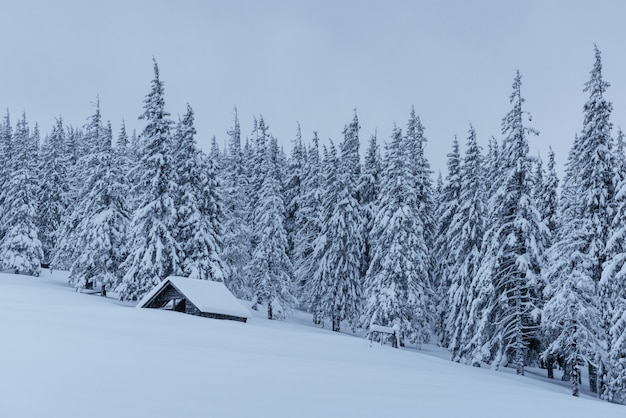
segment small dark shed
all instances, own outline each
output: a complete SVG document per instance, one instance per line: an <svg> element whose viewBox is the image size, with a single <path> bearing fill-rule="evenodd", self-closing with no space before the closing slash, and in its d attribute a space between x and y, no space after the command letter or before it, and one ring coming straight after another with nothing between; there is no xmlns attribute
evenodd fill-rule
<svg viewBox="0 0 626 418"><path fill-rule="evenodd" d="M147 294L142 299L138 304L137 308L146 308L170 310L208 318L232 320L246 322L250 314L249 310L239 302L223 283L219 282L192 279L184 277L170 276L165 279Z"/></svg>

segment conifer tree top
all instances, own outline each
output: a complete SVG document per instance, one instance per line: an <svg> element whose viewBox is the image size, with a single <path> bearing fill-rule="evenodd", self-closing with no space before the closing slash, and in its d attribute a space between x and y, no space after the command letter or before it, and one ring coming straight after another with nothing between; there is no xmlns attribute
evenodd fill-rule
<svg viewBox="0 0 626 418"><path fill-rule="evenodd" d="M590 92L590 97L602 97L603 94L611 84L603 80L602 73L601 52L596 45L594 45L595 57L595 62L593 67L590 72L591 78L585 84L584 92Z"/></svg>
<svg viewBox="0 0 626 418"><path fill-rule="evenodd" d="M145 110L143 114L139 116L139 119L152 120L161 120L171 115L165 111L164 90L164 84L159 77L159 68L156 59L153 58L154 70L154 78L151 83L151 90L144 100L144 108Z"/></svg>

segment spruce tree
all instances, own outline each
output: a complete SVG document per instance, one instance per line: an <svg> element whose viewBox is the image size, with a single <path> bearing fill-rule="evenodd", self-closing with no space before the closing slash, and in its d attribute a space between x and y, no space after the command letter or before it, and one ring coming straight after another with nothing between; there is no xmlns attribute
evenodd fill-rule
<svg viewBox="0 0 626 418"><path fill-rule="evenodd" d="M103 149L104 137L104 128L102 123L99 100L95 100L95 113L88 119L88 123L84 127L85 131L84 135L79 135L73 127L66 130L62 162L67 171L67 187L63 196L64 205L67 209L63 214L60 226L57 231L57 240L53 251L52 264L55 268L70 270L72 265L77 259L83 249L84 241L79 246L78 239L79 224L89 217L88 210L92 205L88 195L91 191L92 184L86 187L85 179L91 177L93 173L99 171L100 155ZM93 280L89 280L77 282L70 278L70 282L80 287L93 286Z"/></svg>
<svg viewBox="0 0 626 418"><path fill-rule="evenodd" d="M601 395L603 399L610 401L617 401L623 398L626 391L626 274L626 175L625 171L623 134L620 129L617 137L614 158L615 164L614 183L616 187L609 237L606 246L607 260L604 264L600 284L604 297L608 298L604 306L609 307L609 324L607 340L606 374Z"/></svg>
<svg viewBox="0 0 626 418"><path fill-rule="evenodd" d="M312 143L308 148L303 171L302 192L302 200L295 217L295 230L293 260L295 284L300 297L301 304L306 305L308 283L315 271L314 244L321 232L322 212L322 198L323 176L320 158L319 139L315 131Z"/></svg>
<svg viewBox="0 0 626 418"><path fill-rule="evenodd" d="M247 211L249 207L247 194L248 186L248 178L241 143L241 130L236 108L235 110L233 127L228 131L229 138L221 177L222 181L221 187L222 195L224 246L223 260L229 268L230 273L225 280L225 284L237 297L250 300L253 294L247 268L251 258L251 238L252 232L249 225Z"/></svg>
<svg viewBox="0 0 626 418"><path fill-rule="evenodd" d="M451 285L446 289L447 303L446 333L449 337L449 347L454 361L466 360L470 354L468 346L472 336L467 333L467 329L472 329L471 324L479 318L470 316L470 308L473 296L471 290L472 281L477 274L482 260L482 250L486 209L483 161L480 148L478 145L474 128L470 126L465 155L462 165L458 170L459 182L459 194L457 198L458 205L452 215L449 226L445 232L445 239L448 244L450 265L447 271Z"/></svg>
<svg viewBox="0 0 626 418"><path fill-rule="evenodd" d="M488 144L488 148L485 160L486 172L486 197L488 201L491 200L501 184L503 177L501 174L502 158L502 152L501 147L496 138L491 137Z"/></svg>
<svg viewBox="0 0 626 418"><path fill-rule="evenodd" d="M258 120L255 117L253 128L251 142L247 144L248 152L246 153L247 172L249 179L247 194L249 207L248 208L249 222L252 228L255 229L253 213L258 206L259 198L259 193L265 176L264 167L267 150L270 140L269 127L261 115ZM252 241L253 248L257 244L259 237L253 234Z"/></svg>
<svg viewBox="0 0 626 418"><path fill-rule="evenodd" d="M117 160L121 166L121 169L125 176L127 176L133 166L134 160L130 139L127 134L125 122L122 121L116 142L115 147L114 146L117 157Z"/></svg>
<svg viewBox="0 0 626 418"><path fill-rule="evenodd" d="M321 168L323 175L323 183L321 189L323 191L320 212L320 232L313 242L313 249L310 266L314 268L312 278L306 282L306 297L308 301L309 309L313 315L313 324L325 326L325 312L322 302L326 284L330 279L331 269L326 264L326 259L329 254L330 244L329 237L331 232L330 228L331 226L330 221L337 199L337 178L339 167L339 160L336 147L331 139L329 147L323 146Z"/></svg>
<svg viewBox="0 0 626 418"><path fill-rule="evenodd" d="M179 243L175 241L174 234L177 218L173 194L176 189L174 182L175 177L171 154L171 121L165 107L163 83L160 79L158 65L154 60L154 77L151 90L144 101L144 112L139 118L146 121L146 125L141 135L141 141L146 144L138 164L134 168L130 176L138 179L138 183L134 185L133 193L136 198L136 209L130 222L128 234L128 256L122 265L126 273L117 289L122 300L137 300L165 278L178 270L180 247Z"/></svg>
<svg viewBox="0 0 626 418"><path fill-rule="evenodd" d="M410 157L410 162L416 184L417 196L417 209L424 228L424 237L428 253L424 256L430 257L429 279L432 283L433 279L432 275L435 270L434 266L435 262L430 253L430 249L434 247L436 222L434 216L435 210L435 206L430 164L425 154L426 143L428 142L425 136L425 128L415 110L412 108L407 125L406 136L406 142Z"/></svg>
<svg viewBox="0 0 626 418"><path fill-rule="evenodd" d="M37 195L36 158L38 134L31 136L28 127L24 113L17 123L16 128L11 140L12 146L12 151L8 166L8 181L5 186L3 203L4 209L3 218L5 234L0 245L0 258L3 270L13 271L17 274L23 274L39 276L43 254L42 246L38 236L38 228L36 224Z"/></svg>
<svg viewBox="0 0 626 418"><path fill-rule="evenodd" d="M550 147L548 157L549 157L547 173L542 178L540 184L538 184L538 192L536 196L536 200L540 214L550 234L550 242L553 242L553 236L557 233L558 223L558 196L559 180L556 171L555 152Z"/></svg>
<svg viewBox="0 0 626 418"><path fill-rule="evenodd" d="M258 242L252 256L251 269L254 293L252 309L258 309L260 305L267 305L267 319L283 319L289 311L297 302L292 292L292 266L287 254L288 245L286 232L284 228L285 214L285 207L282 195L282 188L279 181L280 171L277 159L278 150L276 139L271 137L266 149L266 154L262 165L264 177L259 194L258 207L254 210L255 226L255 234L258 238Z"/></svg>
<svg viewBox="0 0 626 418"><path fill-rule="evenodd" d="M364 235L365 251L362 271L363 277L366 274L372 259L372 241L371 232L376 214L377 210L376 204L379 197L382 172L382 163L378 146L376 133L370 137L369 145L365 157L363 171L361 175L359 186L359 194L364 220Z"/></svg>
<svg viewBox="0 0 626 418"><path fill-rule="evenodd" d="M564 232L560 233L552 255L553 262L571 257L572 245L581 255L572 260L573 265L568 269L574 269L591 281L584 289L592 293L585 295L594 312L599 312L600 318L592 317L589 321L595 321L593 338L577 339L577 350L586 353L584 359L579 356L577 366L588 366L590 389L602 395L607 382L598 382L598 376L603 377L607 375L605 355L612 350L610 332L614 314L613 307L615 301L612 292L612 275L607 273L606 280L602 279L603 266L610 261L607 248L615 206L615 160L613 154L614 143L610 133L612 126L610 119L612 104L603 96L609 86L602 76L601 52L595 47L595 62L583 91L590 95L584 107L583 129L576 138L570 152L562 191L561 216ZM567 347L555 347L555 341L560 341L558 331L551 344L552 352L567 351ZM566 283L570 278L560 276L566 272L556 272L557 276ZM561 320L571 327L572 318ZM574 224L579 229L564 228ZM579 285L571 283L570 287Z"/></svg>
<svg viewBox="0 0 626 418"><path fill-rule="evenodd" d="M601 313L598 307L597 294L591 268L593 264L588 251L589 242L594 233L589 219L573 218L565 217L556 241L548 253L549 262L547 272L549 283L545 290L547 301L542 312L542 332L548 339L548 344L542 355L548 363L557 359L562 362L566 379L571 381L573 396L579 396L581 368L595 361L597 348L601 343L596 329L601 320Z"/></svg>
<svg viewBox="0 0 626 418"><path fill-rule="evenodd" d="M603 265L608 259L606 244L609 238L614 207L615 191L614 177L616 163L613 156L614 141L611 135L612 124L610 120L613 105L603 96L610 84L603 79L602 72L601 53L595 46L595 60L590 79L585 85L584 92L589 93L589 100L585 103L583 127L580 136L580 149L581 153L579 177L581 195L583 203L582 216L591 219L594 233L589 244L589 254L592 260L592 276L599 293L599 309L603 318L599 330L599 339L602 343L598 346L594 362L589 362L589 383L591 390L601 395L607 382L597 380L606 377L606 367L605 362L606 352L611 350L610 330L613 317L611 285L601 279Z"/></svg>
<svg viewBox="0 0 626 418"><path fill-rule="evenodd" d="M436 201L436 238L434 242L433 255L435 261L433 274L434 278L433 287L436 291L434 296L436 307L435 331L444 347L449 345L449 333L445 331L447 318L449 314L447 292L451 285L450 270L454 263L448 242L448 232L459 205L459 198L461 190L461 160L458 140L455 135L451 151L447 156L447 174Z"/></svg>
<svg viewBox="0 0 626 418"><path fill-rule="evenodd" d="M204 158L195 141L194 112L188 104L187 111L178 124L174 137L172 162L175 170L176 188L174 192L177 219L175 240L180 246L179 261L177 273L192 278L206 280L223 281L227 275L227 269L222 257L223 240L220 219L220 205L217 194L216 170L213 160Z"/></svg>
<svg viewBox="0 0 626 418"><path fill-rule="evenodd" d="M306 161L306 150L302 140L302 136L300 124L298 122L296 135L293 141L291 155L287 163L286 177L284 189L285 213L285 228L288 239L288 255L293 261L293 256L295 243L294 243L296 231L297 214L302 205L304 172Z"/></svg>
<svg viewBox="0 0 626 418"><path fill-rule="evenodd" d="M3 215L8 209L5 204L5 200L12 198L6 194L8 186L11 181L12 171L13 170L12 165L14 158L14 151L12 126L10 120L10 116L8 110L0 127L0 191L0 215ZM4 223L0 223L0 241L6 232L7 225Z"/></svg>
<svg viewBox="0 0 626 418"><path fill-rule="evenodd" d="M42 264L50 264L56 244L58 231L66 210L64 196L68 189L66 166L63 160L65 133L61 117L56 122L51 133L45 140L41 148L39 164L40 182L38 201L38 219L39 237L42 243L43 255Z"/></svg>
<svg viewBox="0 0 626 418"><path fill-rule="evenodd" d="M372 259L366 277L365 297L366 301L362 318L362 324L367 327L373 324L397 327L400 332L400 345L406 340L419 346L428 341L430 333L429 312L428 260L424 257L425 249L424 228L418 216L418 192L412 170L409 150L400 130L395 128L386 154L381 189L377 204L378 210L374 220L371 233L372 243Z"/></svg>
<svg viewBox="0 0 626 418"><path fill-rule="evenodd" d="M126 200L128 193L125 174L114 150L112 130L109 123L105 128L101 123L99 106L90 122L85 128L86 136L90 150L78 160L86 176L77 194L78 198L70 217L77 222L73 234L64 237L71 239L62 246L71 250L73 261L70 267L70 283L79 288L91 288L95 285L101 285L103 290L115 288L120 282L122 275L120 266L124 259L126 231L130 215Z"/></svg>
<svg viewBox="0 0 626 418"><path fill-rule="evenodd" d="M524 125L522 105L524 101L521 95L521 75L517 72L510 100L513 108L502 120L503 145L502 170L503 179L490 202L492 223L485 233L485 256L478 276L484 281L490 281L493 291L487 309L489 325L481 330L485 333L483 350L490 353L489 360L496 368L507 358L515 367L518 374L523 374L526 363L532 355L531 348L536 344L542 298L541 293L545 284L541 269L544 263L544 247L547 231L542 222L532 194L532 179L528 154L527 134L536 132Z"/></svg>
<svg viewBox="0 0 626 418"><path fill-rule="evenodd" d="M313 278L313 291L312 309L314 313L314 321L322 323L324 317L330 318L332 330L337 332L341 331L341 322L345 320L354 328L359 320L362 290L361 273L364 252L363 233L363 219L358 198L358 179L360 175L359 146L358 132L359 130L358 119L356 113L353 120L344 130L344 140L341 145L341 152L338 171L333 183L326 192L332 200L327 201L324 209L328 215L324 221L320 237L316 243L315 255L319 263Z"/></svg>

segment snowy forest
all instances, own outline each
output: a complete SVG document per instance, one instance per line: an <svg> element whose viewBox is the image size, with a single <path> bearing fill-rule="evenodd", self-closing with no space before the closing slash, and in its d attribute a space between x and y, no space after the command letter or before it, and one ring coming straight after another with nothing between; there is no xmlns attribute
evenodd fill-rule
<svg viewBox="0 0 626 418"><path fill-rule="evenodd" d="M521 74L514 75L508 112L504 108L500 138L491 138L483 150L471 124L465 138L453 140L447 162L447 173L436 178L425 155L427 140L421 118L410 108L405 126L395 126L391 138L362 137L356 110L344 128L338 144L296 131L289 150L282 149L261 115L250 128L242 128L235 109L225 148L214 137L209 151L204 153L197 144L192 107L175 121L166 109L164 84L154 61L154 76L140 116L145 126L141 133L128 133L123 123L115 134L111 123L102 121L99 101L83 127L67 126L60 117L47 135L35 123L31 129L24 113L13 125L8 113L0 125L0 265L3 270L37 277L43 266L70 272L70 283L78 288L105 287L125 301L137 301L170 274L223 282L239 298L251 301L253 309L266 310L268 319L284 319L294 308L312 312L314 324L334 330L368 330L372 324L399 328L401 345L420 346L431 341L449 349L453 361L480 367L512 367L521 375L529 365L563 369L577 397L583 368L588 370L590 388L606 401L621 402L626 398L626 158L622 131L614 131L611 121L612 104L603 97L609 85L602 77L601 53L595 49L595 61L584 89L589 99L583 105L582 124L567 157L562 182L557 176L556 157L552 151L545 161L529 153L529 139L537 134L524 104Z"/></svg>

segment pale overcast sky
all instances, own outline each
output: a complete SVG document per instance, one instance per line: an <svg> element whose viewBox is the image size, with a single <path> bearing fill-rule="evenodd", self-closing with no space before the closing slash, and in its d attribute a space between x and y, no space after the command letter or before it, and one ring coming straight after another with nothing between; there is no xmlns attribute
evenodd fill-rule
<svg viewBox="0 0 626 418"><path fill-rule="evenodd" d="M516 69L522 73L526 109L533 114L532 126L542 132L538 138L531 138L532 149L545 157L548 144L555 148L560 166L565 159L575 133L582 128L582 109L587 97L582 91L594 61L593 44L603 51L604 76L612 85L606 96L614 102L613 124L626 126L626 25L626 1L461 1L343 1L337 0L295 1L219 1L43 0L5 2L0 32L3 59L0 68L0 108L8 108L14 118L25 109L32 126L36 120L47 133L60 114L67 123L81 127L93 110L91 104L99 94L104 119L110 119L116 132L123 118L130 129L143 126L137 119L152 78L152 56L157 59L165 85L167 107L174 117L184 112L186 101L195 109L199 143L205 148L214 134L222 145L232 121L232 108L237 105L244 134L250 133L253 115L262 114L288 153L299 120L307 141L317 129L322 139L341 140L341 131L357 107L362 129L362 151L375 128L381 143L389 138L394 122L404 128L412 105L423 120L429 141L427 152L434 169L445 169L445 160L455 133L464 145L469 122L473 122L482 145L493 135L500 138L500 121L509 109L508 99Z"/></svg>

